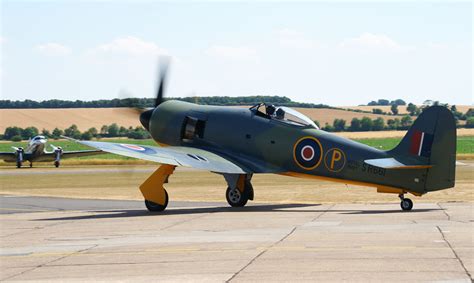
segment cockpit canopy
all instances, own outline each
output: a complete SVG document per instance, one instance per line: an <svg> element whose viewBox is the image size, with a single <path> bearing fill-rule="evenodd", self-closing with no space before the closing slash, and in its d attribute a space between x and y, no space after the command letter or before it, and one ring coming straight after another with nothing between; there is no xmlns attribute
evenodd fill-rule
<svg viewBox="0 0 474 283"><path fill-rule="evenodd" d="M292 125L302 127L311 127L317 129L319 129L317 125L309 118L301 113L295 110L288 107L271 105L272 104L261 103L251 106L249 110L255 113L255 115Z"/></svg>
<svg viewBox="0 0 474 283"><path fill-rule="evenodd" d="M46 139L45 136L39 135L40 136L35 136L32 140L34 141L39 140Z"/></svg>

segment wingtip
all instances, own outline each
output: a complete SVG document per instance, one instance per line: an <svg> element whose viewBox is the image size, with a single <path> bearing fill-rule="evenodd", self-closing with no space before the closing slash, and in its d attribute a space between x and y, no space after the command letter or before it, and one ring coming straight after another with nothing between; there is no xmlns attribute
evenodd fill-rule
<svg viewBox="0 0 474 283"><path fill-rule="evenodd" d="M62 135L59 136L65 139L77 142L79 140L77 140L73 138Z"/></svg>

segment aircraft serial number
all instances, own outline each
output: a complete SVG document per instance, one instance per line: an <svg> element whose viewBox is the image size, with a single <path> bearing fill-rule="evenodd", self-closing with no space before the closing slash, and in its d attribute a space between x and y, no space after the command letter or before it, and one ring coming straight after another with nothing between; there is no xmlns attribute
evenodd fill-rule
<svg viewBox="0 0 474 283"><path fill-rule="evenodd" d="M365 172L377 175L384 176L385 176L386 172L386 169L377 167L363 163L362 166L362 171Z"/></svg>

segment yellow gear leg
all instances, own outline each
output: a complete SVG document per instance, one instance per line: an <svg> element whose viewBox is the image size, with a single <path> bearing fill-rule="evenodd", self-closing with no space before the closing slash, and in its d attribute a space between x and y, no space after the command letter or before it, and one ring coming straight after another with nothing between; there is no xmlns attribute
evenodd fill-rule
<svg viewBox="0 0 474 283"><path fill-rule="evenodd" d="M243 193L244 193L245 188L245 184L246 176L245 174L241 174L238 179L237 183L237 187L240 192Z"/></svg>
<svg viewBox="0 0 474 283"><path fill-rule="evenodd" d="M164 205L166 200L165 199L165 191L163 185L167 180L169 176L174 172L175 166L169 165L161 165L144 183L139 186L140 190L142 194L146 200L151 201L157 204Z"/></svg>

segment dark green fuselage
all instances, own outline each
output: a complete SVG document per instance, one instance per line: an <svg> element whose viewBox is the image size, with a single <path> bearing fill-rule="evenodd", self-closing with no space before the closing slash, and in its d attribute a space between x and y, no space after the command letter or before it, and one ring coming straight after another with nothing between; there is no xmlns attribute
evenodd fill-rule
<svg viewBox="0 0 474 283"><path fill-rule="evenodd" d="M204 149L222 155L251 173L275 173L299 176L317 176L330 178L336 181L357 182L403 189L407 191L421 194L427 191L425 187L427 169L393 170L381 168L363 163L368 159L391 158L390 152L379 150L357 142L308 126L301 126L285 123L276 119L261 116L246 108L236 108L213 106L206 106L177 101L166 101L155 109L150 120L150 132L154 140L161 144L177 146L190 146ZM197 131L192 138L186 137L186 127L189 122L190 117L198 121ZM303 145L296 148L298 141L304 141L317 146L312 149L301 149ZM310 163L301 158L312 157ZM305 167L298 160L305 162Z"/></svg>

